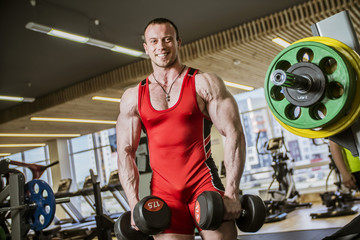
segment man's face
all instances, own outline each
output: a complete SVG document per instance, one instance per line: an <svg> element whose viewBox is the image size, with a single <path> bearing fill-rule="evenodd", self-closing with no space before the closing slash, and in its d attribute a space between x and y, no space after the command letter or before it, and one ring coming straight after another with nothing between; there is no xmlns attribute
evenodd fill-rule
<svg viewBox="0 0 360 240"><path fill-rule="evenodd" d="M160 67L169 67L174 64L178 57L178 53L180 46L181 41L176 39L176 32L172 25L168 23L161 24L152 24L148 26L144 34L145 39L145 43L143 44L146 54L148 54L150 58L154 64Z"/></svg>

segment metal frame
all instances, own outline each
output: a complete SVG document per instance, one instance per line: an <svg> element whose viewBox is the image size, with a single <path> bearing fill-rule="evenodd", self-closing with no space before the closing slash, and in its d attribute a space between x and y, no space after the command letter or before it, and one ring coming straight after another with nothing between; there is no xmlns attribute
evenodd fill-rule
<svg viewBox="0 0 360 240"><path fill-rule="evenodd" d="M338 40L342 42L351 48L360 55L360 45L349 14L348 11L342 11L311 26L311 29L314 36L318 36L329 37ZM359 156L360 150L360 120L358 119L351 127L344 131L340 133L333 136L329 137L329 139L346 148L355 156ZM358 78L357 81L360 81Z"/></svg>

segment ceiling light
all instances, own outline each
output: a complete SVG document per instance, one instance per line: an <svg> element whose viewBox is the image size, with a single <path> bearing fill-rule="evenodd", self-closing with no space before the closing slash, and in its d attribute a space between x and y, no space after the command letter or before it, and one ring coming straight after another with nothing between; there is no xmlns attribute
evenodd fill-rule
<svg viewBox="0 0 360 240"><path fill-rule="evenodd" d="M11 155L11 153L0 153L0 157L3 157Z"/></svg>
<svg viewBox="0 0 360 240"><path fill-rule="evenodd" d="M248 86L241 84L231 82L227 81L224 81L225 85L231 87L240 89L250 91L254 90L254 87Z"/></svg>
<svg viewBox="0 0 360 240"><path fill-rule="evenodd" d="M9 101L24 102L31 102L35 101L35 98L22 97L8 96L0 95L0 100Z"/></svg>
<svg viewBox="0 0 360 240"><path fill-rule="evenodd" d="M112 43L107 42L100 40L82 36L62 31L43 25L32 22L28 22L25 26L25 28L52 36L61 38L86 44L106 49L125 54L137 57L148 58L148 57L144 52L131 49L119 46Z"/></svg>
<svg viewBox="0 0 360 240"><path fill-rule="evenodd" d="M275 37L277 38L273 38L272 41L277 44L285 48L291 45L290 43L286 41L279 37Z"/></svg>
<svg viewBox="0 0 360 240"><path fill-rule="evenodd" d="M73 34L72 34L65 32L53 29L52 29L46 34L53 36L69 40L81 43L86 43L89 39L89 38Z"/></svg>
<svg viewBox="0 0 360 240"><path fill-rule="evenodd" d="M47 145L44 143L32 143L30 144L0 144L0 147L4 148L9 147L42 147Z"/></svg>
<svg viewBox="0 0 360 240"><path fill-rule="evenodd" d="M120 102L121 100L120 98L106 97L98 96L94 96L93 95L92 100L104 101L113 102Z"/></svg>
<svg viewBox="0 0 360 240"><path fill-rule="evenodd" d="M80 134L34 134L28 133L30 134L22 133L0 133L0 137L78 137L82 135Z"/></svg>
<svg viewBox="0 0 360 240"><path fill-rule="evenodd" d="M116 121L105 120L101 120L83 119L65 118L55 118L37 117L31 117L30 120L35 121L43 121L60 122L65 122L82 123L88 123L105 124L112 124L112 125L116 124Z"/></svg>

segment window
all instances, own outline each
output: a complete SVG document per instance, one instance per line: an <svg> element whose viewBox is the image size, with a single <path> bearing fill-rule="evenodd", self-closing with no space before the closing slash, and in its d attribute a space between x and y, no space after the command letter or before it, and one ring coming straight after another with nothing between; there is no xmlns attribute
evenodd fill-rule
<svg viewBox="0 0 360 240"><path fill-rule="evenodd" d="M106 130L72 139L68 141L68 145L73 175L73 183L75 183L77 189L83 189L83 185L86 177L90 176L90 168L98 175L98 181L100 181L100 185L103 186L108 183L111 171L116 170L117 168L117 154L114 148L109 145L114 140L115 132L115 128ZM110 212L118 212L122 210L110 192L102 192L102 199L106 209ZM93 214L93 211L87 202L82 198L78 198L77 201L80 206L81 212L85 217Z"/></svg>
<svg viewBox="0 0 360 240"><path fill-rule="evenodd" d="M234 96L237 102L244 130L247 146L247 159L241 184L242 190L253 191L257 195L259 190L267 189L272 179L274 168L274 152L265 149L265 145L271 138L284 136L285 142L290 160L287 160L288 167L292 166L295 168L294 173L294 178L297 189L301 191L325 185L326 178L329 173L329 169L328 165L329 161L329 150L327 144L316 144L310 139L299 137L287 131L276 121L268 107L265 98L263 89L258 89L253 91L239 94ZM328 183L331 184L334 180L333 175ZM316 162L318 167L311 167ZM286 152L285 148L280 151Z"/></svg>

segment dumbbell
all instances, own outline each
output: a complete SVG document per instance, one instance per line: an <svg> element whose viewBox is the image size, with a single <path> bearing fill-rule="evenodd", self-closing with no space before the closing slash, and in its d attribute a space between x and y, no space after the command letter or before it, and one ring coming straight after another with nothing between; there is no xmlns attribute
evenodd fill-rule
<svg viewBox="0 0 360 240"><path fill-rule="evenodd" d="M195 204L195 219L200 228L204 230L216 230L222 224L225 211L224 205L222 197L219 192L213 191L206 191L201 194L198 197ZM240 198L242 209L241 216L236 220L236 224L239 229L244 232L255 232L259 230L264 223L266 215L266 210L265 205L261 198L255 195L242 195Z"/></svg>
<svg viewBox="0 0 360 240"><path fill-rule="evenodd" d="M114 232L118 240L133 240L131 239L144 240L149 239L149 235L155 235L163 231L169 226L170 222L171 214L170 210L168 206L161 198L154 196L147 196L137 203L134 208L133 212L133 216L136 226L141 230L139 231L135 230L131 225L131 213L132 212L128 211L122 214L116 221L114 227Z"/></svg>

